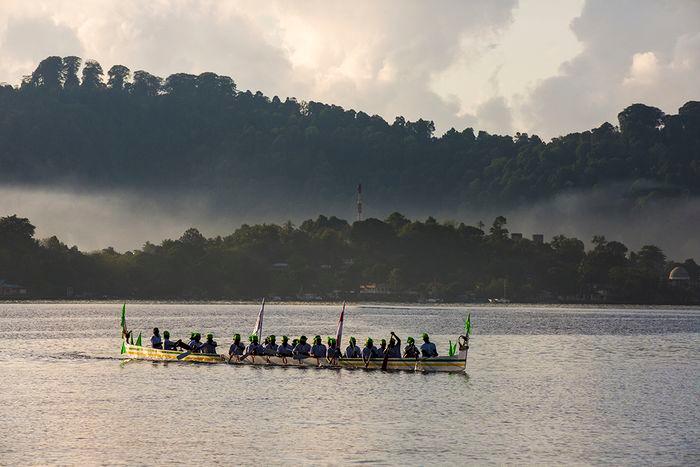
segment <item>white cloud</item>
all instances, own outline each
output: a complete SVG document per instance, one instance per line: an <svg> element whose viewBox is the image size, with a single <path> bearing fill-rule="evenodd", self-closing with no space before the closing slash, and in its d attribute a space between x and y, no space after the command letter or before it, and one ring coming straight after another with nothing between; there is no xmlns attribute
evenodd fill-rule
<svg viewBox="0 0 700 467"><path fill-rule="evenodd" d="M269 95L293 96L306 100L318 100L381 115L391 122L395 116L434 119L439 131L467 125L496 132L526 131L548 137L597 126L634 101L643 101L669 112L699 95L700 3L696 0L622 0L614 2L599 0L525 0L429 2L415 0L271 2L195 0L91 0L3 0L0 16L0 81L16 83L45 56L74 54L99 60L105 68L117 63L163 76L173 73L211 71L232 76L241 89L260 90Z"/></svg>

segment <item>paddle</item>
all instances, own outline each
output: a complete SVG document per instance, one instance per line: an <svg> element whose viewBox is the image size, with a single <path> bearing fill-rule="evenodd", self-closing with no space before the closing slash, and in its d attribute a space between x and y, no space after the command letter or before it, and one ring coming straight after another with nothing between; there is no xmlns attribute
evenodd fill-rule
<svg viewBox="0 0 700 467"><path fill-rule="evenodd" d="M185 358L189 355L190 355L192 351L191 350L187 350L187 351L180 354L175 357L179 360L181 360Z"/></svg>
<svg viewBox="0 0 700 467"><path fill-rule="evenodd" d="M381 368L382 371L386 371L387 369L389 354L389 347L387 346L384 351L384 356Z"/></svg>

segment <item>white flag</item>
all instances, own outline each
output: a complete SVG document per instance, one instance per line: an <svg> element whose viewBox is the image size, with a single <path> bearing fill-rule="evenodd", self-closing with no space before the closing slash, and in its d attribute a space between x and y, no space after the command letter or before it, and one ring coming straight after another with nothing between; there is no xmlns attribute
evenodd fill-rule
<svg viewBox="0 0 700 467"><path fill-rule="evenodd" d="M262 333L263 331L263 320L265 301L264 297L262 303L259 313L253 332L253 334L257 335L259 344L263 339Z"/></svg>

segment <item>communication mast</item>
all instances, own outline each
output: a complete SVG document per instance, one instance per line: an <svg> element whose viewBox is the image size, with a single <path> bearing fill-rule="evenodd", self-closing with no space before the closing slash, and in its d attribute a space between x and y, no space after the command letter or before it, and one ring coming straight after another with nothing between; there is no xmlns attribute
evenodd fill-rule
<svg viewBox="0 0 700 467"><path fill-rule="evenodd" d="M362 185L358 184L357 190L356 205L356 211L357 221L362 221L363 219L363 211L362 190Z"/></svg>

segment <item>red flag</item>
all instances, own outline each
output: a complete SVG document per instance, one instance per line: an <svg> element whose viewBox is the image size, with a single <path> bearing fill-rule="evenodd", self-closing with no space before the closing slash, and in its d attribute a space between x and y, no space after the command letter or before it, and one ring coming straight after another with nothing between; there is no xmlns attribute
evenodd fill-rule
<svg viewBox="0 0 700 467"><path fill-rule="evenodd" d="M343 329L344 314L345 308L345 303L344 301L340 317L338 322L336 334L336 344L338 349L340 349Z"/></svg>

